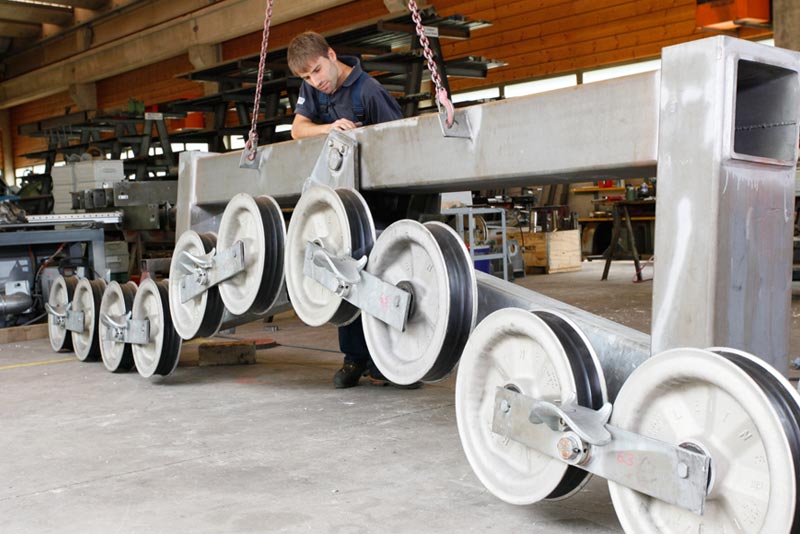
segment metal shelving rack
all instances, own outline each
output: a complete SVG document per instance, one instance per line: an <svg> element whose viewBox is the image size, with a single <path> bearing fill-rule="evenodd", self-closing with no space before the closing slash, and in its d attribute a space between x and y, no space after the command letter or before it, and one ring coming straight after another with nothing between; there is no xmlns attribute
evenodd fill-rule
<svg viewBox="0 0 800 534"><path fill-rule="evenodd" d="M456 215L456 228L459 235L464 236L464 215L467 215L468 225L468 243L470 256L473 262L487 260L502 259L503 265L503 279L508 281L508 258L507 235L505 208L487 208L465 207L463 208L457 208L443 209L441 213ZM474 238L475 230L475 215L498 214L502 217L500 226L502 234L501 244L501 252L497 253L483 254L475 255L475 242Z"/></svg>

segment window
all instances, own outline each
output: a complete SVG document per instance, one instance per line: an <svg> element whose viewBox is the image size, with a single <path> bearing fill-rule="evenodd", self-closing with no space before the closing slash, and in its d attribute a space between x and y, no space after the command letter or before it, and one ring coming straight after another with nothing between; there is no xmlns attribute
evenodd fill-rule
<svg viewBox="0 0 800 534"><path fill-rule="evenodd" d="M560 76L527 82L511 84L505 86L505 96L508 98L516 97L545 92L573 86L577 84L577 77L574 73L570 75Z"/></svg>
<svg viewBox="0 0 800 534"><path fill-rule="evenodd" d="M500 94L499 88L495 87L493 88L481 89L457 94L453 94L452 99L453 103L465 102L499 98Z"/></svg>
<svg viewBox="0 0 800 534"><path fill-rule="evenodd" d="M661 68L661 59L633 63L583 72L583 83L590 83L646 72L658 70Z"/></svg>

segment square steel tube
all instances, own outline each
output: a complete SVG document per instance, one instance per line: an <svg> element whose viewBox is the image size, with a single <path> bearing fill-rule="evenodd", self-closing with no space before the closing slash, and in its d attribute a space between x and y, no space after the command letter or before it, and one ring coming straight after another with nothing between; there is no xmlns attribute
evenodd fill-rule
<svg viewBox="0 0 800 534"><path fill-rule="evenodd" d="M800 54L725 37L718 37L663 49L662 59L655 249L657 275L654 279L652 342L653 354L672 348L724 346L751 352L788 374L794 187L800 117Z"/></svg>

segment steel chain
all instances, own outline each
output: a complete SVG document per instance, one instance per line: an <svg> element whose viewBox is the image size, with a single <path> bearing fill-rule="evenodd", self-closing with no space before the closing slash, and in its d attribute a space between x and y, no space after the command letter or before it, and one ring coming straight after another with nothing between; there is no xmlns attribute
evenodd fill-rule
<svg viewBox="0 0 800 534"><path fill-rule="evenodd" d="M453 107L446 90L443 86L436 62L434 60L428 37L425 34L421 15L416 0L408 0L408 6L413 20L416 26L416 31L423 49L423 54L427 62L428 68L431 74L431 78L435 86L435 102L440 113L445 112L447 116L447 127L452 126L453 120Z"/></svg>
<svg viewBox="0 0 800 534"><path fill-rule="evenodd" d="M271 19L274 0L268 0L267 2L260 54L257 81L251 127L245 147L249 152L248 159L253 160L255 157L258 144L257 126L264 73L266 62L266 55L268 44Z"/></svg>

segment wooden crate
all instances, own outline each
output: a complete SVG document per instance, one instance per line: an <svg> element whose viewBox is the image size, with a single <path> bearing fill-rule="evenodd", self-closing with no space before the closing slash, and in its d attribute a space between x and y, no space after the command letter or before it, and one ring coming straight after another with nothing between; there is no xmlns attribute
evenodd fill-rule
<svg viewBox="0 0 800 534"><path fill-rule="evenodd" d="M576 229L542 233L521 232L517 230L508 232L508 237L516 239L522 248L522 252L526 267L526 273L531 274L543 271L548 274L553 273L577 271L581 269L581 257L580 231Z"/></svg>

